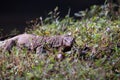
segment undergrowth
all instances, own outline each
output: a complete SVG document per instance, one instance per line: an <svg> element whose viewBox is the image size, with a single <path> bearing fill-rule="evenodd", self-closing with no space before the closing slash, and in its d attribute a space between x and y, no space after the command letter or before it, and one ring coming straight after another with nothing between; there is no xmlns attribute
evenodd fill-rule
<svg viewBox="0 0 120 80"><path fill-rule="evenodd" d="M42 54L39 56L36 55L35 52L30 52L25 49L21 50L21 51L16 49L18 48L14 47L11 53L6 52L5 54L1 53L0 54L0 79L3 80L119 80L120 78L120 20L119 16L116 17L118 18L113 20L110 16L106 15L107 13L104 15L105 10L99 7L99 11L100 12L98 12L92 16L87 16L89 12L84 11L78 14L82 15L81 19L77 20L72 18L67 15L64 19L59 19L59 13L57 12L57 8L52 12L48 13L51 15L43 21L41 17L38 23L33 23L30 25L34 28L28 30L27 28L27 33L30 33L42 36L46 35L49 36L55 35L70 34L75 38L75 42L76 42L73 46L72 50L63 54L59 59L58 56L58 51L55 51L53 55L53 53L47 54ZM95 6L94 6L92 10L97 10Z"/></svg>

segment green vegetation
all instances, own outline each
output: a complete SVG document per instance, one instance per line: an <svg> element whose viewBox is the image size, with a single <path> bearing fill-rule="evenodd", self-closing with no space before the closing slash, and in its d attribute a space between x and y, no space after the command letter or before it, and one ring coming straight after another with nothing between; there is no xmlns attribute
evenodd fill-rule
<svg viewBox="0 0 120 80"><path fill-rule="evenodd" d="M69 13L64 19L59 19L59 12L57 12L57 8L52 12L49 13L50 16L44 20L40 19L40 23L32 23L32 29L27 29L27 33L37 34L42 36L45 35L52 36L50 35L64 34L71 33L71 35L76 38L75 39L76 43L74 44L72 49L69 53L69 55L67 52L63 54L62 58L58 58L58 51L52 52L54 53L46 54L47 55L42 54L38 56L32 52L28 52L26 49L18 51L16 47L13 48L11 53L6 52L5 54L1 53L0 54L0 78L4 80L8 79L13 80L65 80L119 80L120 78L120 18L118 15L117 17L109 15L109 11L105 11L106 7L97 6L93 6L90 11L82 11L78 13L76 13L77 16L81 16L82 17L78 20L69 17Z"/></svg>

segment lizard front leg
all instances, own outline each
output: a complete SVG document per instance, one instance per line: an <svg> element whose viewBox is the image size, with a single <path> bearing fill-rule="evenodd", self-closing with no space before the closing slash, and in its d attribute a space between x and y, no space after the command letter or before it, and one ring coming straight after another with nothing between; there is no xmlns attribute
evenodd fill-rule
<svg viewBox="0 0 120 80"><path fill-rule="evenodd" d="M43 45L42 45L36 48L36 54L41 54L43 51Z"/></svg>

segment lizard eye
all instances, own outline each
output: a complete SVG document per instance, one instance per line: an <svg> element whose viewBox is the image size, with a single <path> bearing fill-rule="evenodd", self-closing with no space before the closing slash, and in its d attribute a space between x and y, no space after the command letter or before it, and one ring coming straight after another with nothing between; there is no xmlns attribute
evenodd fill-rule
<svg viewBox="0 0 120 80"><path fill-rule="evenodd" d="M65 38L65 42L68 42L67 38L66 40Z"/></svg>

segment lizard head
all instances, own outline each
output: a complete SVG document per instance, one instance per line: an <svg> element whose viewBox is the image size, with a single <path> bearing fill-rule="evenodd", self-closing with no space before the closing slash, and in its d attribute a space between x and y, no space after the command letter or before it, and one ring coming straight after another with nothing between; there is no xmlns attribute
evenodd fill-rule
<svg viewBox="0 0 120 80"><path fill-rule="evenodd" d="M64 36L63 39L63 46L67 47L71 47L73 45L74 39L74 38L68 35L66 36Z"/></svg>

